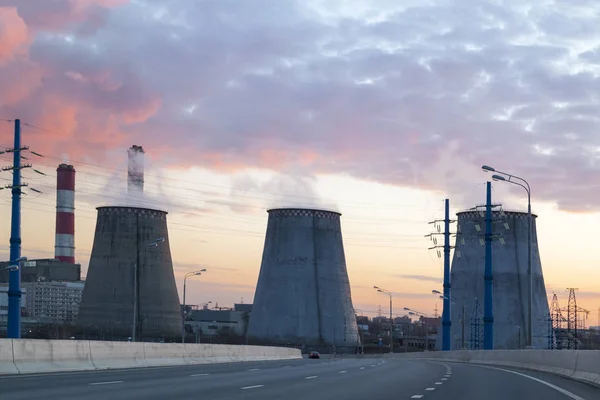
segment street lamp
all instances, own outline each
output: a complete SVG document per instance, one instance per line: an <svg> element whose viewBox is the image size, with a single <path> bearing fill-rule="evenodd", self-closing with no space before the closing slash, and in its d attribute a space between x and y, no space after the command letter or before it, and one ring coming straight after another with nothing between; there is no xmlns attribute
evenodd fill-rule
<svg viewBox="0 0 600 400"><path fill-rule="evenodd" d="M409 311L409 315L422 316L426 318L428 318L427 314L416 311L409 308L408 307L404 307L404 311ZM423 323L425 331L425 350L423 351L428 351L428 339L427 324L427 320L425 319L424 318Z"/></svg>
<svg viewBox="0 0 600 400"><path fill-rule="evenodd" d="M134 286L133 313L133 321L132 332L131 339L132 337L132 342L136 342L137 329L137 325L139 310L139 270L139 258L140 248L139 243L136 249L136 261L134 267L134 277L133 282ZM147 248L158 247L158 243L164 242L165 238L160 237L153 240L147 244Z"/></svg>
<svg viewBox="0 0 600 400"><path fill-rule="evenodd" d="M387 294L389 296L390 304L389 308L390 316L390 353L393 353L393 318L392 311L393 313L392 298L392 294L391 292L381 288L377 287L379 286L374 286L372 287L378 291L378 292Z"/></svg>
<svg viewBox="0 0 600 400"><path fill-rule="evenodd" d="M201 270L187 273L184 277L183 294L182 320L181 334L182 338L182 343L185 343L185 319L186 309L185 311L186 305L186 281L188 277L201 275L202 272L206 272L206 268Z"/></svg>
<svg viewBox="0 0 600 400"><path fill-rule="evenodd" d="M1 269L0 270L1 271L15 271L19 270L19 266L17 265L10 265Z"/></svg>
<svg viewBox="0 0 600 400"><path fill-rule="evenodd" d="M522 187L527 192L528 202L528 282L529 286L528 307L527 349L533 349L532 338L532 314L533 292L532 261L532 225L531 202L531 189L529 183L524 179L511 174L499 171L492 167L483 164L482 168L484 171L496 173L492 177L493 180L507 182Z"/></svg>

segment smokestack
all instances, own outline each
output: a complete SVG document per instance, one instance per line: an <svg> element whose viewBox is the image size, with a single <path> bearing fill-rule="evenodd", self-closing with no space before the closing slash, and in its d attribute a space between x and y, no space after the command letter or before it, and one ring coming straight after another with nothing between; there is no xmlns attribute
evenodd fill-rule
<svg viewBox="0 0 600 400"><path fill-rule="evenodd" d="M60 164L57 169L57 189L55 245L55 258L63 262L75 264L74 249L74 206L75 184L75 170L73 165Z"/></svg>
<svg viewBox="0 0 600 400"><path fill-rule="evenodd" d="M303 343L314 349L325 351L335 345L338 353L355 351L360 342L351 296L351 292L345 259L339 213L322 210L284 208L268 210L268 221L261 267L248 328L248 336L254 340L271 343L285 344L294 342Z"/></svg>
<svg viewBox="0 0 600 400"><path fill-rule="evenodd" d="M144 151L142 146L132 145L128 150L128 193L143 193L144 177Z"/></svg>

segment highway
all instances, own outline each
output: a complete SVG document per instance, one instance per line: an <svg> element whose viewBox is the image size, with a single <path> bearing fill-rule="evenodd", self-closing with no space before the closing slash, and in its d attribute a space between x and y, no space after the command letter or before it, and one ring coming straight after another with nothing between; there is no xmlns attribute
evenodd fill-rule
<svg viewBox="0 0 600 400"><path fill-rule="evenodd" d="M345 358L335 359L279 361L221 364L101 371L38 374L15 376L0 376L0 400L61 399L112 400L247 399L322 400L329 399L368 400L372 399L505 400L596 400L600 399L600 388L548 374L501 367L495 368L463 364L431 361L371 358Z"/></svg>

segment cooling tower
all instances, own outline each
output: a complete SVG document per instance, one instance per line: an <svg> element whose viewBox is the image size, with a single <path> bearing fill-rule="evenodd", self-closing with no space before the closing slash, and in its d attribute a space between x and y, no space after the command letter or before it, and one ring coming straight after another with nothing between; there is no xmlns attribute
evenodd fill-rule
<svg viewBox="0 0 600 400"><path fill-rule="evenodd" d="M134 283L138 282L137 323L136 336L137 340L180 336L180 305L175 281L168 239L166 212L157 210L128 207L99 207L94 242L87 277L80 307L78 325L89 332L98 331L124 337L131 337L134 318ZM161 237L165 241L155 242ZM137 265L137 279L134 278Z"/></svg>
<svg viewBox="0 0 600 400"><path fill-rule="evenodd" d="M512 349L523 348L527 345L528 325L528 301L529 297L528 268L528 214L521 212L493 211L493 240L492 249L493 273L494 349ZM451 322L452 349L460 349L462 340L462 307L465 306L465 348L483 348L482 338L484 293L484 247L482 243L485 231L485 212L474 211L458 212L458 232L451 270L452 299ZM535 221L538 216L532 215L532 273L533 277L532 330L533 347L545 350L548 346L548 316L549 310L539 252ZM480 303L476 313L476 302Z"/></svg>
<svg viewBox="0 0 600 400"><path fill-rule="evenodd" d="M56 209L55 246L55 258L63 262L74 264L75 260L74 252L75 248L74 243L74 206L75 184L75 170L73 165L60 164L57 169L57 186Z"/></svg>
<svg viewBox="0 0 600 400"><path fill-rule="evenodd" d="M248 338L265 343L304 345L313 349L332 350L334 344L337 352L354 352L360 343L356 320L351 299L351 292L345 260L339 213L319 210L282 208L269 210L268 222L261 267L248 329Z"/></svg>
<svg viewBox="0 0 600 400"><path fill-rule="evenodd" d="M144 155L145 153L142 146L132 145L128 150L128 193L139 193L143 192L144 180Z"/></svg>

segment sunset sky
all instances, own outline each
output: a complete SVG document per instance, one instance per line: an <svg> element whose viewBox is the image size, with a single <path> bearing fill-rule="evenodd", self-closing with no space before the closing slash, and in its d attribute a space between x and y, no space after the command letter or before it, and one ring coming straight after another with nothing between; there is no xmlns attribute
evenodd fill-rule
<svg viewBox="0 0 600 400"><path fill-rule="evenodd" d="M56 165L65 161L76 167L76 258L87 270L98 206L133 202L126 195L126 149L134 143L146 149L146 195L138 205L169 210L170 245L179 289L185 272L207 267L207 274L188 280L188 303L217 302L223 306L252 301L259 270L269 206L319 207L340 211L354 306L373 317L379 306L387 313L387 298L372 290L374 284L394 292L395 314L407 306L432 315L442 305L430 292L441 287L442 263L423 236L431 231L430 220L443 218L443 198L451 198L452 213L484 202L486 174L479 169L483 163L525 177L530 183L547 290L567 306L567 287L577 287L579 304L591 311L589 322L596 325L600 296L600 253L595 253L600 222L600 120L597 115L600 105L600 1L563 2L543 0L363 0L0 0L0 147L12 147L13 118L23 120L23 142L46 157L29 159L46 177L25 170L26 183L44 193L28 192L23 201L23 255L33 258L54 256ZM526 209L526 193L518 187L496 182L493 199L510 209ZM10 191L0 191L0 259L7 259L10 233ZM10 173L0 171L0 185L10 184ZM11 157L0 154L0 165L11 165Z"/></svg>

